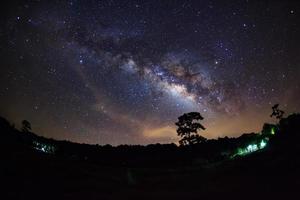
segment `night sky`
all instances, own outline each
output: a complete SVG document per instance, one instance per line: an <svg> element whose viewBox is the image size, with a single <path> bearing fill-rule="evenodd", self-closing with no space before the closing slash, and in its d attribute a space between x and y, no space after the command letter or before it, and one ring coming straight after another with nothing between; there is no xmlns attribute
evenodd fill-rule
<svg viewBox="0 0 300 200"><path fill-rule="evenodd" d="M113 144L140 144L177 142L175 122L180 115L186 112L197 111L204 116L203 124L207 129L201 133L209 138L228 136L238 136L245 132L260 131L264 122L270 122L271 106L276 103L280 103L282 109L288 113L300 111L300 1L265 1L261 0L211 1L206 0L190 1L127 1L123 0L97 1L56 1L25 1L1 5L0 49L1 53L0 84L0 115L16 123L18 128L23 119L30 121L34 132L47 137L84 143Z"/></svg>

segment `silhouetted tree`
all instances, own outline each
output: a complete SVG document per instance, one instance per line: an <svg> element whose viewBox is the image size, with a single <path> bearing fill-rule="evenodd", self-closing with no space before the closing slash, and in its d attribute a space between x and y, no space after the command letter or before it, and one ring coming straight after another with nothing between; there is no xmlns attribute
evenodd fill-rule
<svg viewBox="0 0 300 200"><path fill-rule="evenodd" d="M203 120L204 119L199 112L191 112L189 113L184 113L182 116L178 117L178 122L174 123L178 126L177 132L181 139L179 142L180 145L185 145L196 144L201 143L206 141L206 138L197 134L199 128L200 129L205 130L205 127L199 123L199 120Z"/></svg>
<svg viewBox="0 0 300 200"><path fill-rule="evenodd" d="M23 120L22 123L22 131L24 132L28 132L32 130L31 125L31 123L29 121L25 120Z"/></svg>
<svg viewBox="0 0 300 200"><path fill-rule="evenodd" d="M279 104L275 104L272 108L272 115L271 113L270 117L274 117L273 116L277 118L275 119L280 119L278 120L282 119L283 115L284 115L284 111L280 110L279 108Z"/></svg>

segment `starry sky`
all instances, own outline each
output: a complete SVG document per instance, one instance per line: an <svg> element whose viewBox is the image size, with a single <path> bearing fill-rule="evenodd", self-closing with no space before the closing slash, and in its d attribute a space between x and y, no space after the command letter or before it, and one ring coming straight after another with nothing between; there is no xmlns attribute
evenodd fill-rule
<svg viewBox="0 0 300 200"><path fill-rule="evenodd" d="M264 122L272 122L269 116L273 104L280 103L282 109L289 113L300 111L300 38L300 1L229 0L223 1L200 0L196 1L181 0L151 1L118 0L99 1L82 0L53 1L19 1L1 5L0 50L1 61L0 74L0 115L16 123L17 128L23 119L30 121L35 132L46 137L83 143L100 144L141 144L178 142L174 123L182 113L194 111L199 112L204 116L203 124L207 129L201 133L204 137L213 138L228 136L238 136L246 132L260 131Z"/></svg>

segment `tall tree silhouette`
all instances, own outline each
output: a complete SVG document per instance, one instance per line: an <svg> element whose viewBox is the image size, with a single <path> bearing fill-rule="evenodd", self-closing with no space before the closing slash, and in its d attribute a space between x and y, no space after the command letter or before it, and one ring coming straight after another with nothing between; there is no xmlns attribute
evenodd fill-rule
<svg viewBox="0 0 300 200"><path fill-rule="evenodd" d="M180 145L187 145L200 143L206 141L206 138L205 138L197 133L199 129L205 130L205 127L199 123L199 121L204 119L199 112L191 112L189 113L184 113L182 116L178 117L178 122L177 122L174 124L178 126L177 133L179 137L180 135L181 139L179 142Z"/></svg>
<svg viewBox="0 0 300 200"><path fill-rule="evenodd" d="M279 108L279 104L275 104L272 108L272 114L269 116L272 117L274 116L275 118L280 120L280 118L281 120L284 114L284 111L280 110Z"/></svg>
<svg viewBox="0 0 300 200"><path fill-rule="evenodd" d="M29 121L25 120L23 120L22 123L22 131L24 132L28 132L32 130L31 125L31 123Z"/></svg>

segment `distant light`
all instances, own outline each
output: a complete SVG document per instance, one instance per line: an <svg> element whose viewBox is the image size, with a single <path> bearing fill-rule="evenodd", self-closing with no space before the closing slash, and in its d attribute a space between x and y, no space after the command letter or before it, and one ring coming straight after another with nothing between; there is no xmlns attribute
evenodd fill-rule
<svg viewBox="0 0 300 200"><path fill-rule="evenodd" d="M263 139L260 143L260 149L262 149L266 147L267 144Z"/></svg>
<svg viewBox="0 0 300 200"><path fill-rule="evenodd" d="M46 153L51 154L55 153L56 149L54 146L48 144L44 144L36 141L33 141L33 148L39 151Z"/></svg>
<svg viewBox="0 0 300 200"><path fill-rule="evenodd" d="M231 156L231 158L233 158L238 155L240 156L244 156L253 152L257 151L266 147L267 143L266 139L262 139L259 144L250 144L245 148L238 148L236 153Z"/></svg>
<svg viewBox="0 0 300 200"><path fill-rule="evenodd" d="M244 149L240 148L238 148L238 150L237 154L240 155L245 155L246 153L246 151Z"/></svg>
<svg viewBox="0 0 300 200"><path fill-rule="evenodd" d="M258 150L258 146L255 144L251 144L247 146L247 150L249 154L250 153Z"/></svg>
<svg viewBox="0 0 300 200"><path fill-rule="evenodd" d="M271 134L274 135L275 135L275 130L274 126L271 130Z"/></svg>

